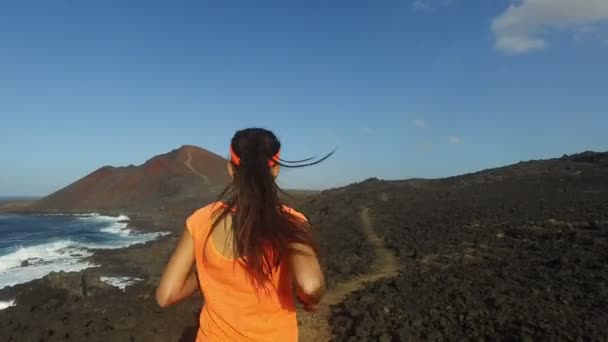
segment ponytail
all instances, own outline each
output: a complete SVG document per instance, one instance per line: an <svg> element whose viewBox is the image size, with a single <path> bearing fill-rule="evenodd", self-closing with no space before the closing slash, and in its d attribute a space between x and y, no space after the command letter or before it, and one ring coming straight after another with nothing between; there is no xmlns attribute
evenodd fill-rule
<svg viewBox="0 0 608 342"><path fill-rule="evenodd" d="M290 247L294 242L312 247L316 252L316 246L313 240L309 223L298 218L286 211L285 206L279 197L280 190L275 181L271 167L298 167L316 164L328 158L333 152L316 162L300 165L294 164L300 162L309 162L312 158L299 161L286 161L279 158L280 143L273 133L263 129L254 128L237 131L231 142L231 164L234 171L233 180L222 193L219 200L224 204L217 209L211 232L226 215L232 215L233 250L237 258L235 262L241 263L247 271L255 288L264 289L271 279L273 273L287 256L295 252Z"/></svg>

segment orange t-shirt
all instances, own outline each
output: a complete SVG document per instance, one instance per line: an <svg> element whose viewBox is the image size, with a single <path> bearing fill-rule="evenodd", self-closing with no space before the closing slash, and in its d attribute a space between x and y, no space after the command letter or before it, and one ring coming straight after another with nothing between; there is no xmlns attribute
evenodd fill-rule
<svg viewBox="0 0 608 342"><path fill-rule="evenodd" d="M272 286L269 291L259 291L253 287L244 267L234 259L223 256L215 246L211 237L207 241L207 247L203 248L213 222L213 212L223 204L216 202L194 212L186 221L186 225L193 239L195 258L200 285L205 301L199 320L199 329L196 342L219 341L252 341L289 342L298 340L298 331L292 285L292 277L286 260L272 274ZM305 220L301 213L286 207L286 211ZM202 258L205 252L206 259Z"/></svg>

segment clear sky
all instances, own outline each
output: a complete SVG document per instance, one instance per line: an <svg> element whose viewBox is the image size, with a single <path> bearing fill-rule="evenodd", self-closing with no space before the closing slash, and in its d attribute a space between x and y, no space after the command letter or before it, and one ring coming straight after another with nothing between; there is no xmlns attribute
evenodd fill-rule
<svg viewBox="0 0 608 342"><path fill-rule="evenodd" d="M226 156L230 137L238 127L261 126L274 130L284 142L284 158L296 159L325 153L338 145L337 155L319 166L285 172L280 185L293 188L324 188L342 185L374 176L386 179L448 176L529 159L553 157L585 150L608 150L608 0L424 0L198 1L30 1L0 0L0 195L44 195L63 187L103 165L139 164L153 156L189 143Z"/></svg>

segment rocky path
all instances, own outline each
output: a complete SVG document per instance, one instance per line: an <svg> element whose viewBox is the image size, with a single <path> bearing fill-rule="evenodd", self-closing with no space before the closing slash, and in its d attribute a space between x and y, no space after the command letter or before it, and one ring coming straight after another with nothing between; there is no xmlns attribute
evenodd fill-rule
<svg viewBox="0 0 608 342"><path fill-rule="evenodd" d="M331 311L329 306L341 303L348 294L363 287L366 282L372 282L385 277L395 276L401 268L396 257L385 247L381 238L374 232L372 218L370 217L369 208L363 208L360 214L362 222L362 229L368 241L374 249L375 254L375 258L370 268L371 272L356 277L339 285L327 292L317 312L312 314L303 311L298 313L300 323L299 330L300 341L305 342L320 342L331 341L331 333L328 322Z"/></svg>
<svg viewBox="0 0 608 342"><path fill-rule="evenodd" d="M190 152L187 152L188 159L187 160L185 163L186 167L187 167L195 174L200 177L204 180L205 184L210 184L209 179L203 174L198 171L191 165L192 157L192 156Z"/></svg>

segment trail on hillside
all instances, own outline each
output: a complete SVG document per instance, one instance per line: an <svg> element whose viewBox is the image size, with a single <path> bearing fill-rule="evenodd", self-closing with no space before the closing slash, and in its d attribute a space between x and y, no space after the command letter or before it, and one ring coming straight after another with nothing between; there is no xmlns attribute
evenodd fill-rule
<svg viewBox="0 0 608 342"><path fill-rule="evenodd" d="M209 180L206 175L203 174L199 172L191 165L192 157L190 152L187 152L188 159L187 160L185 163L185 164L193 173L202 178L204 182L208 185L210 184Z"/></svg>
<svg viewBox="0 0 608 342"><path fill-rule="evenodd" d="M299 328L299 340L303 342L322 342L331 341L331 331L329 327L328 321L330 314L329 306L337 304L343 301L348 294L363 287L368 282L372 282L381 278L394 276L399 272L400 268L397 258L385 247L381 238L375 233L369 212L369 208L363 208L360 213L363 233L375 252L375 256L368 273L356 277L339 285L328 291L323 299L317 312L311 314L303 311L298 313L301 324Z"/></svg>

